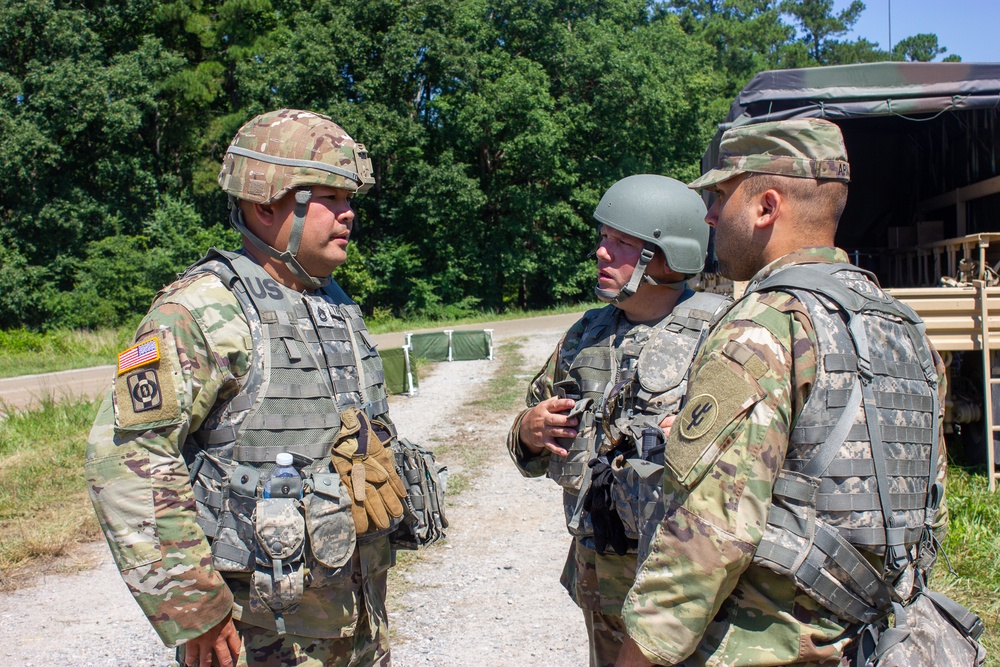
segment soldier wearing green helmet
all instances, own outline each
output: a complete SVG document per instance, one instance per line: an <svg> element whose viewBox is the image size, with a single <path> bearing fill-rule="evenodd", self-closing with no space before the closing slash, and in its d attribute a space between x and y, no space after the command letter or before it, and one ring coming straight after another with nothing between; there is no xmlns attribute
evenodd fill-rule
<svg viewBox="0 0 1000 667"><path fill-rule="evenodd" d="M663 435L657 422L679 410L689 367L704 331L722 314L730 300L717 295L692 291L686 281L703 269L709 236L702 199L677 180L658 175L643 174L623 178L606 191L593 214L600 227L600 241L595 251L598 273L595 294L609 305L586 312L564 336L550 358L529 385L525 409L516 418L508 436L508 449L515 464L524 476L548 476L563 488L565 517L572 540L561 582L583 613L590 646L590 665L600 667L614 664L625 636L620 610L659 517L658 481L663 459Z"/></svg>
<svg viewBox="0 0 1000 667"><path fill-rule="evenodd" d="M239 252L213 249L158 294L136 333L133 345L119 355L118 373L96 419L88 444L86 470L90 494L113 555L128 587L165 645L177 647L183 665L389 665L385 600L387 572L392 561L389 534L399 525L406 493L393 465L367 459L390 452L397 433L389 417L382 365L357 307L330 276L344 262L355 216L350 199L369 190L374 182L368 151L325 115L284 108L258 116L240 128L225 155L218 182L230 198L230 222L244 237ZM348 448L356 465L380 471L358 492L359 470L342 478L330 455Z"/></svg>

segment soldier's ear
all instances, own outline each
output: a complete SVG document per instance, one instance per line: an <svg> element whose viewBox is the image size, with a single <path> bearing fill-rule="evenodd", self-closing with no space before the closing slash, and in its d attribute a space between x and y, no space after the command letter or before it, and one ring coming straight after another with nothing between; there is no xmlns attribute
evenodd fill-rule
<svg viewBox="0 0 1000 667"><path fill-rule="evenodd" d="M753 201L754 208L753 212L755 220L755 227L761 229L769 227L775 223L780 215L785 204L784 196L778 191L772 188L769 188L755 197Z"/></svg>
<svg viewBox="0 0 1000 667"><path fill-rule="evenodd" d="M263 225L267 227L273 227L276 223L278 217L275 208L272 204L252 203L253 216Z"/></svg>

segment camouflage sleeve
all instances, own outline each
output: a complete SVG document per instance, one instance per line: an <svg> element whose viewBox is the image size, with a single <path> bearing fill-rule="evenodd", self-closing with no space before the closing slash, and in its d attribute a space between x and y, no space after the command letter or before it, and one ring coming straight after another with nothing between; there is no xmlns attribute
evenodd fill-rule
<svg viewBox="0 0 1000 667"><path fill-rule="evenodd" d="M642 563L622 609L629 635L654 664L679 664L696 649L709 624L748 567L762 535L770 505L773 483L784 461L790 428L815 378L815 334L802 309L787 308L791 296L781 294L752 295L733 308L709 336L693 368L686 404L669 434L663 480L667 510L653 537L648 558Z"/></svg>
<svg viewBox="0 0 1000 667"><path fill-rule="evenodd" d="M214 569L206 536L195 520L195 503L181 447L190 432L200 425L218 399L237 390L237 377L247 372L249 328L236 300L216 279L204 278L170 288L158 299L137 330L136 341L157 352L138 357L136 366L120 361L119 372L100 409L89 437L85 464L89 492L109 546L125 582L158 635L167 646L175 646L200 635L222 620L232 610L233 598L220 574Z"/></svg>
<svg viewBox="0 0 1000 667"><path fill-rule="evenodd" d="M557 345L554 351L545 364L529 383L526 398L526 408L517 415L507 437L507 446L510 456L522 475L529 477L538 477L546 474L551 454L547 449L534 457L523 450L518 434L522 421L529 410L542 401L555 396L555 384L566 378L572 359L576 352L576 344L580 340L584 325L582 318L570 328Z"/></svg>

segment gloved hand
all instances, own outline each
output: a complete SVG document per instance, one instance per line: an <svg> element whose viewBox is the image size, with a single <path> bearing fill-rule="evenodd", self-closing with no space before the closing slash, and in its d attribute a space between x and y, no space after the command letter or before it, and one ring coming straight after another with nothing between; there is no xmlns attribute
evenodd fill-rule
<svg viewBox="0 0 1000 667"><path fill-rule="evenodd" d="M621 519L613 507L611 486L614 480L611 467L605 457L595 457L589 461L588 466L592 468L591 483L584 500L583 509L589 513L594 530L595 548L600 553L605 553L609 544L619 556L627 553L630 545Z"/></svg>
<svg viewBox="0 0 1000 667"><path fill-rule="evenodd" d="M406 497L405 488L396 471L393 454L384 444L364 413L354 408L350 408L341 414L342 425L339 439L333 446L331 453L332 462L352 497L352 514L358 536L373 530L383 530L390 527L392 519L401 517L403 513L402 499Z"/></svg>

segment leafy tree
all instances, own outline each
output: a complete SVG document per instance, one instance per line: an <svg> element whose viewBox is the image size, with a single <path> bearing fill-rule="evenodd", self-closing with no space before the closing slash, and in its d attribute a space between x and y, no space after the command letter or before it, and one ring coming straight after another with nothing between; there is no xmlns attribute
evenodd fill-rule
<svg viewBox="0 0 1000 667"><path fill-rule="evenodd" d="M121 322L145 308L154 291L211 245L236 246L240 240L227 226L226 198L216 182L220 161L236 129L256 114L279 107L307 108L328 114L371 151L378 184L355 202L358 215L341 281L368 312L445 316L477 307L539 306L589 296L593 286L593 263L585 258L597 235L591 213L604 189L631 173L661 173L685 180L697 175L700 154L734 95L758 70L888 58L874 43L842 39L864 6L859 2L834 15L831 0L539 0L527 4L518 0L217 0L0 0L0 290L0 327ZM933 36L918 35L900 47L904 58L937 57L943 52Z"/></svg>
<svg viewBox="0 0 1000 667"><path fill-rule="evenodd" d="M900 40L892 49L893 59L914 62L930 62L938 56L947 52L947 48L939 46L937 35L929 33L922 33Z"/></svg>
<svg viewBox="0 0 1000 667"><path fill-rule="evenodd" d="M808 56L804 47L795 41L795 28L784 21L780 0L672 0L658 7L658 11L676 14L684 31L697 37L716 50L716 69L725 73L728 81L724 96L726 104L758 71L774 69L807 66Z"/></svg>
<svg viewBox="0 0 1000 667"><path fill-rule="evenodd" d="M801 40L807 47L810 56L816 64L832 64L828 52L833 44L838 43L836 38L847 34L856 22L866 7L861 0L853 0L848 7L836 14L832 14L833 0L783 0L780 6L782 11L792 16L798 24L802 34Z"/></svg>

